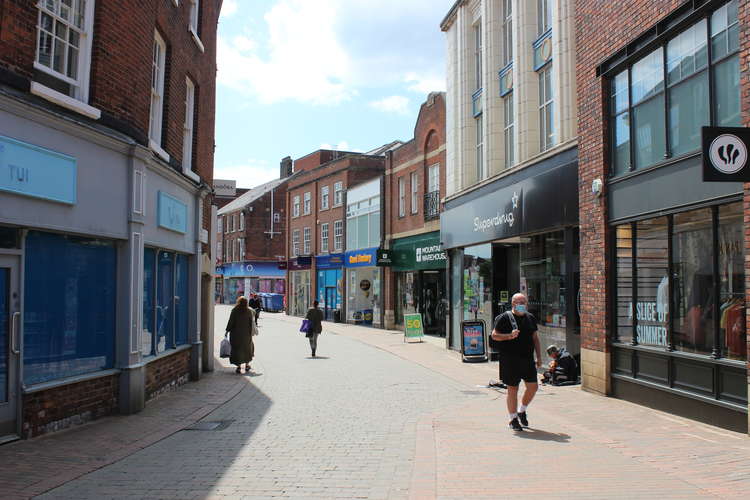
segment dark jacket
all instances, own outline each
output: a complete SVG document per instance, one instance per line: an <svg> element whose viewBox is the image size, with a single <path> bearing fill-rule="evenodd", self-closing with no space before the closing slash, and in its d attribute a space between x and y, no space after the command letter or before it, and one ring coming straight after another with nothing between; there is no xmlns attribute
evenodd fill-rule
<svg viewBox="0 0 750 500"><path fill-rule="evenodd" d="M236 365L252 361L254 354L254 346L252 338L252 333L254 326L254 313L252 309L248 308L243 309L236 306L232 310L226 328L229 333L229 337L231 345L230 363Z"/></svg>
<svg viewBox="0 0 750 500"><path fill-rule="evenodd" d="M311 307L307 312L305 318L309 320L311 324L311 328L310 332L314 334L320 334L322 331L323 311L318 308Z"/></svg>
<svg viewBox="0 0 750 500"><path fill-rule="evenodd" d="M553 381L557 382L572 381L577 381L577 364L575 358L564 348L560 348L557 359L557 367L553 375Z"/></svg>

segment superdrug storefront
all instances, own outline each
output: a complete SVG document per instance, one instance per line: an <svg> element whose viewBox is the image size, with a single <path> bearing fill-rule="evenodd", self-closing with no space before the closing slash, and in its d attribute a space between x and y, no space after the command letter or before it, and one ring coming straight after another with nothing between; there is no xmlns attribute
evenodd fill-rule
<svg viewBox="0 0 750 500"><path fill-rule="evenodd" d="M492 329L494 317L509 308L513 294L520 291L528 295L530 312L538 319L540 339L544 347L555 342L577 354L580 345L577 300L579 278L578 239L577 149L573 148L506 176L459 197L447 201L441 219L441 243L448 253L449 265L448 281L450 324L449 347L460 351L461 321L484 320L487 332Z"/></svg>

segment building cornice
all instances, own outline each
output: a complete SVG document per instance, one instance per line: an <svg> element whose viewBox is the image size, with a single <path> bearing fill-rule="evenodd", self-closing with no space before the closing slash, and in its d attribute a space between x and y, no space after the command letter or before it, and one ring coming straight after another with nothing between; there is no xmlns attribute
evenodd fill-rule
<svg viewBox="0 0 750 500"><path fill-rule="evenodd" d="M441 22L440 27L442 31L448 31L456 19L458 10L461 6L467 2L467 0L457 0L454 4Z"/></svg>

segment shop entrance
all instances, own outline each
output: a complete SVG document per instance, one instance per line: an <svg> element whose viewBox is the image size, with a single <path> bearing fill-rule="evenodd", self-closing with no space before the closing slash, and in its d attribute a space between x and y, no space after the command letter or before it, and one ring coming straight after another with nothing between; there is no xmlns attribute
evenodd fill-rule
<svg viewBox="0 0 750 500"><path fill-rule="evenodd" d="M17 433L17 417L19 386L18 372L20 353L20 330L21 325L20 298L20 271L19 258L15 256L0 256L0 444L9 437L14 438Z"/></svg>
<svg viewBox="0 0 750 500"><path fill-rule="evenodd" d="M422 274L420 309L423 319L425 334L445 336L445 320L446 316L445 291L445 283L444 272L438 271L423 271Z"/></svg>
<svg viewBox="0 0 750 500"><path fill-rule="evenodd" d="M325 301L324 316L326 321L334 321L334 312L336 308L337 298L337 292L336 287L325 287Z"/></svg>

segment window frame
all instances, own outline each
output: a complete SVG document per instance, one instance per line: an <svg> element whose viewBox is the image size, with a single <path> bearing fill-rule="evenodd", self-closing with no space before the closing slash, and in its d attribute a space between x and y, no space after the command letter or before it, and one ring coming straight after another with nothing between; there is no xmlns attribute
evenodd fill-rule
<svg viewBox="0 0 750 500"><path fill-rule="evenodd" d="M732 27L739 24L739 18L727 23L719 33L713 34L712 17L717 13L738 0L730 0L711 10L705 9L681 15L689 18L678 30L669 32L657 38L657 43L650 45L648 50L635 52L624 61L611 65L604 63L596 70L607 79L607 143L609 148L608 159L608 178L618 179L633 173L660 166L674 158L690 157L700 151L700 144L696 149L675 155L671 144L670 131L671 124L669 103L672 89L707 72L708 84L708 109L709 121L703 126L718 126L717 111L717 94L715 82L716 67L734 57L741 57L741 45L733 49L717 59L713 58L713 38L723 33L728 34ZM642 166L637 166L636 155L634 110L639 106L662 95L665 99L663 139L665 146L664 159ZM706 50L707 64L700 71L695 71L689 76L670 83L667 64L669 44L702 22L706 22ZM660 92L634 103L633 96L633 66L649 57L656 50L662 50L662 87ZM615 149L614 145L616 118L628 114L629 162L623 172L616 172ZM627 105L623 110L617 111L613 109L614 81L624 73L627 79ZM738 96L741 104L741 83Z"/></svg>
<svg viewBox="0 0 750 500"><path fill-rule="evenodd" d="M343 221L342 219L334 221L334 252L341 252L343 249L343 234L344 236L343 227Z"/></svg>
<svg viewBox="0 0 750 500"><path fill-rule="evenodd" d="M554 107L554 98L555 94L554 90L553 69L552 62L546 64L538 70L539 100L538 104L539 116L539 134L540 153L548 151L555 146ZM549 118L550 127L550 131L547 131L546 122ZM546 94L547 87L549 87L549 95Z"/></svg>
<svg viewBox="0 0 750 500"><path fill-rule="evenodd" d="M303 255L311 255L311 227L303 227Z"/></svg>
<svg viewBox="0 0 750 500"><path fill-rule="evenodd" d="M485 170L484 166L485 162L484 147L484 123L483 114L479 113L475 118L475 132L476 136L475 147L475 164L477 182L479 182L485 178Z"/></svg>
<svg viewBox="0 0 750 500"><path fill-rule="evenodd" d="M513 15L512 0L503 0L502 15L503 57L503 66L509 66L513 61L513 35L512 31L513 21Z"/></svg>
<svg viewBox="0 0 750 500"><path fill-rule="evenodd" d="M244 212L242 211L241 210L238 214L239 223L238 226L238 231L244 231Z"/></svg>
<svg viewBox="0 0 750 500"><path fill-rule="evenodd" d="M482 20L480 17L472 27L474 42L474 65L475 75L474 73L475 83L474 90L477 91L483 88L482 60L483 44Z"/></svg>
<svg viewBox="0 0 750 500"><path fill-rule="evenodd" d="M551 0L537 0L537 35L541 36L552 29L552 19L553 13L552 11Z"/></svg>
<svg viewBox="0 0 750 500"><path fill-rule="evenodd" d="M330 186L326 185L321 187L321 205L320 210L328 210L329 208L329 202L330 194L329 196Z"/></svg>
<svg viewBox="0 0 750 500"><path fill-rule="evenodd" d="M149 140L153 147L161 148L163 137L163 123L165 80L166 72L166 57L167 47L166 43L157 30L154 30L154 37L152 59L151 98L150 103ZM156 51L157 47L160 49L158 56Z"/></svg>
<svg viewBox="0 0 750 500"><path fill-rule="evenodd" d="M300 196L296 194L293 198L293 203L292 218L296 218L300 216Z"/></svg>
<svg viewBox="0 0 750 500"><path fill-rule="evenodd" d="M321 223L321 247L320 249L321 253L329 253L329 223Z"/></svg>
<svg viewBox="0 0 750 500"><path fill-rule="evenodd" d="M398 177L398 208L399 218L405 217L405 181L404 176Z"/></svg>
<svg viewBox="0 0 750 500"><path fill-rule="evenodd" d="M412 172L410 176L411 198L411 215L418 214L418 189L419 185L418 180L418 172Z"/></svg>
<svg viewBox="0 0 750 500"><path fill-rule="evenodd" d="M303 198L303 215L310 215L311 213L311 193L312 192L308 191L304 193Z"/></svg>
<svg viewBox="0 0 750 500"><path fill-rule="evenodd" d="M295 228L292 232L292 257L296 257L300 255L299 251L300 249L300 230Z"/></svg>
<svg viewBox="0 0 750 500"><path fill-rule="evenodd" d="M333 206L338 207L343 205L343 181L339 181L334 183L334 201Z"/></svg>
<svg viewBox="0 0 750 500"><path fill-rule="evenodd" d="M195 104L196 87L190 78L186 76L185 116L185 121L183 129L183 144L182 167L184 173L192 172L193 168L193 152L194 130Z"/></svg>
<svg viewBox="0 0 750 500"><path fill-rule="evenodd" d="M70 94L59 92L35 81L32 83L60 96L44 95L44 91L37 94L43 97L56 97L70 108L97 119L101 116L98 110L87 105L89 101L92 47L94 27L95 0L87 0L82 10L83 20L81 27L77 27L74 22L69 22L56 13L44 8L44 1L38 1L34 6L37 10L37 19L35 28L34 57L33 68L48 75L53 78L71 86ZM61 22L70 30L77 32L79 37L78 49L76 78L71 77L56 70L42 63L40 59L42 20L43 12L53 18L53 23ZM56 31L53 24L52 42L57 38L54 33ZM75 101L85 105L76 109ZM84 0L74 0L79 4ZM67 50L64 58L67 63ZM49 55L52 64L53 55ZM70 45L66 40L66 48ZM75 102L65 102L71 100Z"/></svg>
<svg viewBox="0 0 750 500"><path fill-rule="evenodd" d="M503 99L503 109L504 121L503 125L504 147L505 159L504 161L506 169L512 168L515 162L514 145L515 126L514 117L514 103L513 101L514 93L510 91Z"/></svg>

